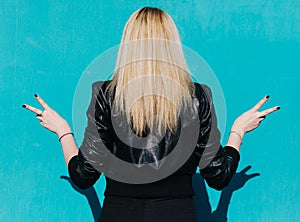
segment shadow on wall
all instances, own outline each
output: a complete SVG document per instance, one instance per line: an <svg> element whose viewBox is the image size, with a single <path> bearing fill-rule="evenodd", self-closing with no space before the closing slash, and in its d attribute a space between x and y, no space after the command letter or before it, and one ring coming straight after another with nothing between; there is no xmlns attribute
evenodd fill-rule
<svg viewBox="0 0 300 222"><path fill-rule="evenodd" d="M260 175L259 173L249 174L249 175L245 173L252 167L248 166L241 171L235 174L232 179L229 185L221 191L220 199L216 210L212 212L206 187L204 180L199 173L194 174L193 179L193 185L195 193L194 200L196 208L197 216L197 221L216 222L223 222L227 221L227 216L230 200L234 191L241 189L245 184L250 179ZM87 198L90 207L93 215L94 221L97 222L100 216L101 212L101 205L94 187L83 190L74 185L69 177L65 176L59 177L68 181L71 185L74 190L83 195Z"/></svg>
<svg viewBox="0 0 300 222"><path fill-rule="evenodd" d="M72 182L70 178L71 177L64 176L62 176L59 178L67 180L71 185L74 190L83 195L87 198L89 206L90 206L94 220L96 222L98 222L98 220L100 217L101 211L101 207L100 202L94 187L93 186L87 189L83 189L85 190L79 188L75 185Z"/></svg>
<svg viewBox="0 0 300 222"><path fill-rule="evenodd" d="M249 175L245 173L252 167L248 166L241 171L242 172L235 173L229 185L222 190L221 193L220 199L217 206L216 210L212 212L206 187L204 180L198 173L193 176L193 185L195 193L194 200L196 208L197 216L197 222L203 221L208 222L223 222L227 221L227 216L230 200L234 191L241 189L245 184L250 179L260 175L259 173L249 174Z"/></svg>

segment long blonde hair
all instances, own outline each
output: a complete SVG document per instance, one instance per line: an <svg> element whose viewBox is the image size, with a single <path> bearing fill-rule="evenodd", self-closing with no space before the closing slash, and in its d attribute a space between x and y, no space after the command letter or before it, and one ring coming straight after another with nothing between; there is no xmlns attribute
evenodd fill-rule
<svg viewBox="0 0 300 222"><path fill-rule="evenodd" d="M131 15L125 26L118 54L116 65L112 79L107 89L115 89L114 107L119 110L125 113L128 123L132 124L132 128L138 136L142 136L145 129L152 129L156 128L160 134L167 128L172 132L177 128L179 107L190 107L192 103L191 95L194 91L194 86L185 59L178 32L176 27L171 17L167 13L157 8L145 7L138 10ZM159 118L152 118L155 116Z"/></svg>

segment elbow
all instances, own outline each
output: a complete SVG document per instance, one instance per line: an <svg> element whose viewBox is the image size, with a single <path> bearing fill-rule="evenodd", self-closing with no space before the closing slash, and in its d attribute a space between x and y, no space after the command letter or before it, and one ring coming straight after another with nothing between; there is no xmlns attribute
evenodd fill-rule
<svg viewBox="0 0 300 222"><path fill-rule="evenodd" d="M79 181L74 178L72 179L71 175L70 177L73 184L74 185L78 188L82 190L85 190L93 186L95 184L87 183L82 182L84 181Z"/></svg>
<svg viewBox="0 0 300 222"><path fill-rule="evenodd" d="M239 154L234 148L226 147L227 148L220 150L224 152L220 152L219 156L216 156L206 168L202 169L201 174L206 181L209 187L210 187L217 190L222 190L229 185L230 182L237 169L239 160Z"/></svg>
<svg viewBox="0 0 300 222"><path fill-rule="evenodd" d="M93 186L100 176L100 172L96 175L86 175L84 168L82 170L82 166L79 165L77 161L77 156L76 156L70 160L68 166L68 170L69 174L72 184L79 188L83 190L87 189Z"/></svg>
<svg viewBox="0 0 300 222"><path fill-rule="evenodd" d="M206 181L209 187L219 191L223 190L228 185L230 181L222 180L211 180L213 181L208 180Z"/></svg>
<svg viewBox="0 0 300 222"><path fill-rule="evenodd" d="M211 171L205 172L206 171L202 172L203 179L204 178L205 178L207 185L212 188L219 191L223 190L230 182L235 172L236 171L232 171L228 168L225 168L221 169L215 169Z"/></svg>
<svg viewBox="0 0 300 222"><path fill-rule="evenodd" d="M69 171L69 174L72 184L73 185L82 190L85 190L91 187L95 184L96 180L86 179L81 175L75 172L71 173Z"/></svg>

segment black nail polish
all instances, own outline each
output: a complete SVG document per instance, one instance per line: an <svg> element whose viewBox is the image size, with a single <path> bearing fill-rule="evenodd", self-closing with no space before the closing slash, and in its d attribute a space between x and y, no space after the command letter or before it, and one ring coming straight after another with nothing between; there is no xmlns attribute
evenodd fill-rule
<svg viewBox="0 0 300 222"><path fill-rule="evenodd" d="M266 96L267 100L270 96L268 95Z"/></svg>
<svg viewBox="0 0 300 222"><path fill-rule="evenodd" d="M38 97L38 95L36 94L33 95L36 97Z"/></svg>
<svg viewBox="0 0 300 222"><path fill-rule="evenodd" d="M275 109L279 110L281 108L279 106Z"/></svg>
<svg viewBox="0 0 300 222"><path fill-rule="evenodd" d="M26 105L24 104L21 106L24 108L26 108Z"/></svg>

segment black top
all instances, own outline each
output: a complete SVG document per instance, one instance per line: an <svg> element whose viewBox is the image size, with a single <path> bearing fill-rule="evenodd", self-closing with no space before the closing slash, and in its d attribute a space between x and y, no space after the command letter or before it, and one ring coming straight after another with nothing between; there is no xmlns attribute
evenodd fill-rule
<svg viewBox="0 0 300 222"><path fill-rule="evenodd" d="M188 160L177 170L169 176L156 182L141 184L130 184L117 181L106 176L106 188L104 193L105 197L110 195L143 198L177 196L189 196L194 195L192 183L192 175L195 174L196 170L199 165L200 158L208 160L204 167L200 166L200 173L210 187L220 190L227 186L236 170L240 159L240 154L235 148L228 146L222 147L220 144L220 134L217 128L217 123L210 89L206 86L195 83L196 90L195 95L195 104L197 107L200 123L200 128L196 146L194 151ZM89 108L87 112L88 121L83 142L79 149L79 153L70 159L68 166L69 175L74 184L80 188L85 189L93 185L100 177L101 171L95 169L92 163L84 153L95 154L95 159L97 156L97 151L95 151L96 143L100 141L95 138L100 135L101 141L109 148L110 152L116 155L123 155L116 151L122 145L114 139L116 136L110 129L112 126L110 120L110 111L113 99L113 93L104 93L108 81L103 82L95 82L93 85L93 93ZM171 144L175 137L169 136L164 137L164 149L169 149L166 144ZM217 147L217 152L206 152L214 146ZM213 141L207 139L211 135L213 135ZM133 151L133 148L128 147L128 150ZM141 152L136 155L145 155Z"/></svg>

